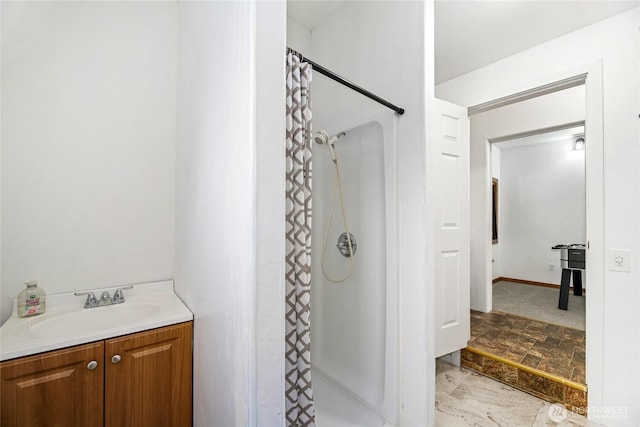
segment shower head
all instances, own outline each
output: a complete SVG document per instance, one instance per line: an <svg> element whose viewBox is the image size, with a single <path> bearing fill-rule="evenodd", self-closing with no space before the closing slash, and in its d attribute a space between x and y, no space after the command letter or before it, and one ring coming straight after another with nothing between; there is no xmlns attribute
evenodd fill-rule
<svg viewBox="0 0 640 427"><path fill-rule="evenodd" d="M344 132L340 132L334 136L330 136L326 131L321 130L316 133L314 138L315 142L321 145L334 145L340 137L341 137L347 134Z"/></svg>
<svg viewBox="0 0 640 427"><path fill-rule="evenodd" d="M321 145L325 145L329 143L330 138L327 132L323 130L321 130L316 133L314 139L316 143Z"/></svg>
<svg viewBox="0 0 640 427"><path fill-rule="evenodd" d="M319 130L316 134L314 138L315 142L321 145L325 145L330 149L332 157L333 162L336 163L335 144L339 138L345 135L345 132L340 132L335 135L330 137L328 133L323 130Z"/></svg>

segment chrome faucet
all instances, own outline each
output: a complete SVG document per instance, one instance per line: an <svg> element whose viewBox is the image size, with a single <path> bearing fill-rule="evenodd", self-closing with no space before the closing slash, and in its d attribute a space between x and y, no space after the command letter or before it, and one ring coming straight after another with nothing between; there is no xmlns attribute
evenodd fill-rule
<svg viewBox="0 0 640 427"><path fill-rule="evenodd" d="M88 295L84 305L84 308L92 308L105 306L109 305L118 304L125 302L124 295L122 291L128 289L132 289L133 285L125 287L117 288L112 298L108 291L103 291L100 297L100 300L98 300L93 292L76 292L73 294L77 296L81 296Z"/></svg>
<svg viewBox="0 0 640 427"><path fill-rule="evenodd" d="M94 293L92 292L75 292L74 295L79 296L87 295L87 298L84 305L84 308L91 308L96 307L100 304L99 303Z"/></svg>
<svg viewBox="0 0 640 427"><path fill-rule="evenodd" d="M103 291L105 292L102 292L99 303L99 307L100 306L112 305L113 303L111 299L110 295L108 291Z"/></svg>
<svg viewBox="0 0 640 427"><path fill-rule="evenodd" d="M113 304L117 304L125 302L125 300L124 295L122 291L125 290L134 288L133 287L133 285L132 285L125 287L116 289L116 290L113 296L112 301Z"/></svg>

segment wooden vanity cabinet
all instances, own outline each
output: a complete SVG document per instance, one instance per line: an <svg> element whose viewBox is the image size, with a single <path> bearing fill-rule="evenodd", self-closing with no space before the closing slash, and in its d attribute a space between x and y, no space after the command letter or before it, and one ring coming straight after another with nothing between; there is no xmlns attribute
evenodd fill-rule
<svg viewBox="0 0 640 427"><path fill-rule="evenodd" d="M104 342L98 342L3 362L0 365L1 390L0 423L3 427L33 427L40 426L97 427L103 425L104 353ZM91 370L89 365L91 361L95 362L95 368Z"/></svg>
<svg viewBox="0 0 640 427"><path fill-rule="evenodd" d="M161 328L0 363L1 394L0 415L0 425L8 427L102 427L139 427L154 426L187 427L192 425L192 321Z"/></svg>
<svg viewBox="0 0 640 427"><path fill-rule="evenodd" d="M155 427L159 426L184 427L191 426L192 414L192 323L190 322L113 339L105 342L106 365L105 388L108 391L105 396L105 427Z"/></svg>

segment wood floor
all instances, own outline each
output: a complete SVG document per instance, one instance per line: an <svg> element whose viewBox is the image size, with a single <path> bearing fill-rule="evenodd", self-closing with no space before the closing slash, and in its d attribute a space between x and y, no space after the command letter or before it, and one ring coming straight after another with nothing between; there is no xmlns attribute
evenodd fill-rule
<svg viewBox="0 0 640 427"><path fill-rule="evenodd" d="M467 348L461 352L463 366L552 402L562 403L574 412L585 414L587 406L587 388L585 384L585 335L584 331L556 325L502 312L483 313L471 311L471 339Z"/></svg>
<svg viewBox="0 0 640 427"><path fill-rule="evenodd" d="M471 311L471 339L468 345L473 347L518 363L583 384L585 384L585 331L565 327L500 312L486 313Z"/></svg>

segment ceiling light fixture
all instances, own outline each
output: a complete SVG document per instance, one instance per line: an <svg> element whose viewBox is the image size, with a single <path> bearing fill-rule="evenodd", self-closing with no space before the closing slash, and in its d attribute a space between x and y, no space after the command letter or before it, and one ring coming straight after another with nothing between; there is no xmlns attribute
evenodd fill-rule
<svg viewBox="0 0 640 427"><path fill-rule="evenodd" d="M574 150L584 150L585 148L585 142L584 138L580 137L576 139L574 145Z"/></svg>

